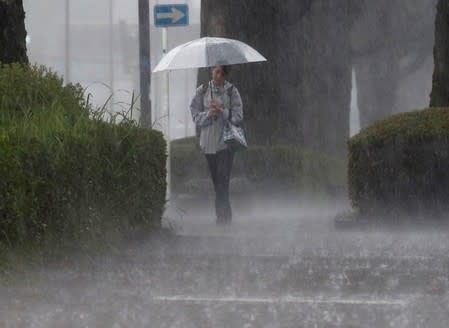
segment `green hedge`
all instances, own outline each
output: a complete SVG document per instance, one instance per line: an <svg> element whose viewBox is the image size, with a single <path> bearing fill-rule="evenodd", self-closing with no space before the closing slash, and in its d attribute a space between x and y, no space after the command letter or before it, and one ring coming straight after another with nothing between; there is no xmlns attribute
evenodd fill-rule
<svg viewBox="0 0 449 328"><path fill-rule="evenodd" d="M64 86L60 78L43 68L14 65L0 67L0 242L7 246L13 246L28 243L43 245L71 245L82 246L93 240L106 240L108 233L118 237L136 229L158 227L165 203L166 147L162 133L141 129L132 121L124 120L120 123L104 122L83 98L83 91L79 85Z"/></svg>
<svg viewBox="0 0 449 328"><path fill-rule="evenodd" d="M449 108L431 108L418 111L404 113L392 116L363 130L349 141L349 160L348 173L350 198L354 207L358 208L362 214L377 213L394 210L408 214L420 213L424 212L437 214L449 209Z"/></svg>
<svg viewBox="0 0 449 328"><path fill-rule="evenodd" d="M292 145L275 145L271 146L251 145L247 150L236 155L233 172L233 177L245 177L251 182L255 189L266 188L278 188L286 190L328 194L333 195L345 192L346 181L345 177L346 165L344 161L316 152ZM172 187L175 192L184 192L184 185L190 178L208 178L209 174L206 161L199 148L195 137L174 141L171 148L172 156Z"/></svg>

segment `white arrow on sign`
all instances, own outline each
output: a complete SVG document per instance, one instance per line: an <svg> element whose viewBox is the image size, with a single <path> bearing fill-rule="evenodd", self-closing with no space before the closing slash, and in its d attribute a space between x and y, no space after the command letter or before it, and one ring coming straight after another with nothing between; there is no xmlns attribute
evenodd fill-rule
<svg viewBox="0 0 449 328"><path fill-rule="evenodd" d="M157 13L156 15L157 19L171 19L173 24L185 17L185 14L181 11L174 7L172 7L171 10L171 12L165 13Z"/></svg>

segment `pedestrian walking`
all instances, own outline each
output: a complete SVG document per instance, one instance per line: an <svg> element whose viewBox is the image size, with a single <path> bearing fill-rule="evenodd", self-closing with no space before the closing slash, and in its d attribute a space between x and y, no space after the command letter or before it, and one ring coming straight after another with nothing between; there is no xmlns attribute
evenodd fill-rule
<svg viewBox="0 0 449 328"><path fill-rule="evenodd" d="M236 150L227 141L226 135L229 130L229 126L234 127L240 127L243 121L243 107L241 97L237 88L228 81L229 73L229 66L214 66L211 71L212 77L211 81L199 87L191 103L190 109L194 123L198 129L200 148L207 161L210 174L214 187L215 195L216 223L223 224L231 223L232 219L232 211L229 193L229 187L234 158Z"/></svg>

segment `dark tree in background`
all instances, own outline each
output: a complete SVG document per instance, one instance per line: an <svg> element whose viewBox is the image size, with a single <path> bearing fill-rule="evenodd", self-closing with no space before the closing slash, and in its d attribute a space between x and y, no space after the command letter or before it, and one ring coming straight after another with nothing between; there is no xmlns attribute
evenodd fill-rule
<svg viewBox="0 0 449 328"><path fill-rule="evenodd" d="M349 34L357 1L345 0L338 1L320 0L286 0L282 1L260 0L202 0L202 36L223 36L238 39L246 42L258 50L268 59L268 63L241 65L234 68L232 72L232 79L240 89L244 100L247 128L250 143L279 143L296 144L343 156L346 151L346 141L349 135L349 121L351 78L351 47Z"/></svg>
<svg viewBox="0 0 449 328"><path fill-rule="evenodd" d="M352 67L356 69L361 126L365 127L397 111L404 110L396 105L406 103L409 99L398 99L399 91L411 76L431 60L434 30L435 5L437 0L300 0L271 1L267 0L202 0L202 35L236 38L250 44L267 57L268 63L241 65L233 70L232 79L242 91L250 143L291 143L342 156L346 153L346 141L349 137L350 93L352 86L351 75ZM447 58L442 52L441 57Z"/></svg>
<svg viewBox="0 0 449 328"><path fill-rule="evenodd" d="M299 125L302 131L303 145L310 148L334 155L346 156L346 142L349 137L350 105L352 84L351 73L352 61L350 35L351 28L359 9L357 1L347 0L340 1L318 0L309 1L310 9L304 15L303 20L290 32L302 53L302 57L300 76L300 88L296 89L299 108L297 114ZM295 68L290 68L283 73L289 75L288 71ZM294 54L287 54L283 57L294 56ZM284 47L288 50L288 41ZM285 13L289 9L284 7Z"/></svg>
<svg viewBox="0 0 449 328"><path fill-rule="evenodd" d="M434 59L434 66L433 81L430 105L432 107L449 107L449 0L439 0L437 7L437 14L435 22L435 36Z"/></svg>
<svg viewBox="0 0 449 328"><path fill-rule="evenodd" d="M28 60L26 52L26 38L25 21L24 23L25 15L22 0L0 0L0 62L5 63L19 62L28 63Z"/></svg>
<svg viewBox="0 0 449 328"><path fill-rule="evenodd" d="M222 1L218 0L203 0L201 8L201 36L209 36L226 37L238 39L249 44L261 52L268 60L268 64L262 63L234 66L232 70L232 80L240 90L244 102L248 136L252 143L271 142L276 135L280 134L281 122L288 113L280 111L280 96L279 73L274 62L278 52L278 46L275 39L275 28L278 10L271 0L247 0L243 1L235 0ZM208 71L204 70L200 76L200 81L203 82L210 77ZM292 122L293 118L289 118L283 126L287 130L295 125Z"/></svg>
<svg viewBox="0 0 449 328"><path fill-rule="evenodd" d="M361 128L365 127L398 111L405 109L396 107L399 88L408 76L421 68L432 55L435 8L436 0L361 0L362 9L351 33L351 37L354 65L357 77L358 100Z"/></svg>

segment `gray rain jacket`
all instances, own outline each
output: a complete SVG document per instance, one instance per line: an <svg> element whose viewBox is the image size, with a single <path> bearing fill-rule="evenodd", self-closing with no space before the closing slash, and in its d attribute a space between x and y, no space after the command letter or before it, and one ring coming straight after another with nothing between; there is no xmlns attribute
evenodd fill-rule
<svg viewBox="0 0 449 328"><path fill-rule="evenodd" d="M231 123L235 125L241 124L243 120L243 107L241 98L238 89L226 80L224 87L218 88L214 87L211 82L206 85L202 85L198 88L190 106L190 109L193 121L200 131L199 140L200 138L200 148L204 154L213 154L228 147L223 140L223 132L225 124L228 120L230 111L231 111ZM211 97L211 92L213 92L213 98L224 107L224 112L217 117L208 116L208 109L210 105ZM213 91L215 88L217 92Z"/></svg>

